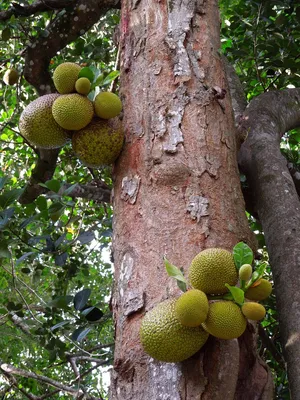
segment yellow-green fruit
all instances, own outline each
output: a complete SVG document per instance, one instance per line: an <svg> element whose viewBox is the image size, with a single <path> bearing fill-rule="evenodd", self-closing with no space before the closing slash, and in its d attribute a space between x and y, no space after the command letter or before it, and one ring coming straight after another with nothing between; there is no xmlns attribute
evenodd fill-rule
<svg viewBox="0 0 300 400"><path fill-rule="evenodd" d="M49 94L40 97L33 101L25 108L20 117L19 126L20 132L29 143L39 148L49 149L62 147L69 139L66 131L54 120L51 109L54 102L60 95L58 94Z"/></svg>
<svg viewBox="0 0 300 400"><path fill-rule="evenodd" d="M150 356L160 361L169 362L180 362L190 357L198 351L205 343L209 335L203 330L201 326L197 327L187 327L182 325L176 317L175 308L176 298L162 302L146 314L142 321L140 331L140 337L143 348Z"/></svg>
<svg viewBox="0 0 300 400"><path fill-rule="evenodd" d="M256 301L260 301L264 300L268 297L269 297L272 291L272 286L270 282L268 280L264 279L259 279L259 284L253 287L250 287L245 293L245 297L248 299Z"/></svg>
<svg viewBox="0 0 300 400"><path fill-rule="evenodd" d="M182 325L192 327L200 326L199 325L206 320L208 312L209 306L208 300L206 294L201 291L196 289L192 289L182 294L177 300L175 306L176 315Z"/></svg>
<svg viewBox="0 0 300 400"><path fill-rule="evenodd" d="M251 277L252 273L252 266L249 264L245 264L241 266L239 270L239 278L244 281L248 281Z"/></svg>
<svg viewBox="0 0 300 400"><path fill-rule="evenodd" d="M6 85L15 85L13 84L17 83L19 76L18 72L14 69L7 69L3 77L3 81L4 81Z"/></svg>
<svg viewBox="0 0 300 400"><path fill-rule="evenodd" d="M61 94L66 94L70 93L75 92L75 84L77 80L79 72L80 72L81 68L78 64L70 62L66 62L59 65L55 70L53 74L53 81L57 91Z"/></svg>
<svg viewBox="0 0 300 400"><path fill-rule="evenodd" d="M236 285L238 279L238 275L232 254L228 250L217 248L210 248L201 252L193 259L189 269L189 281L193 287L202 291L207 294L222 294L228 292L228 290L225 285L226 283L232 286Z"/></svg>
<svg viewBox="0 0 300 400"><path fill-rule="evenodd" d="M87 127L73 134L72 139L72 143L73 151L84 164L92 168L97 168L104 165L109 165L113 163L120 153L123 145L124 136L121 124L118 119L102 120L98 119L94 119Z"/></svg>
<svg viewBox="0 0 300 400"><path fill-rule="evenodd" d="M55 120L62 128L69 130L79 130L87 126L91 121L93 117L94 113L93 103L86 97L78 94L73 93L64 95L58 97L53 104L52 109L52 113Z"/></svg>
<svg viewBox="0 0 300 400"><path fill-rule="evenodd" d="M89 79L85 77L82 77L78 79L75 84L75 88L77 92L78 93L84 95L88 95L88 94L90 91L91 87L91 83Z"/></svg>
<svg viewBox="0 0 300 400"><path fill-rule="evenodd" d="M233 339L238 337L242 335L246 328L247 323L246 319L242 313L240 307L231 301L218 301L210 304L208 314L206 321L202 324L203 328L209 333L214 336L221 339Z"/></svg>
<svg viewBox="0 0 300 400"><path fill-rule="evenodd" d="M122 109L122 104L120 98L115 94L111 92L100 92L96 97L94 101L95 108L95 112L97 116L104 119L108 119L113 118L119 115Z"/></svg>
<svg viewBox="0 0 300 400"><path fill-rule="evenodd" d="M248 303L244 303L242 307L242 312L246 318L257 321L262 319L265 317L266 311L264 306L258 303L252 302L246 302Z"/></svg>

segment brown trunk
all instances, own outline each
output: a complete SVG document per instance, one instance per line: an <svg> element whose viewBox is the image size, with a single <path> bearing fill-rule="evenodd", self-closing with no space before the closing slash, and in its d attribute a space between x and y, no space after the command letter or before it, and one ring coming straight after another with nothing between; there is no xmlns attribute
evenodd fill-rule
<svg viewBox="0 0 300 400"><path fill-rule="evenodd" d="M126 136L126 144L115 170L114 205L114 238L115 284L113 306L116 328L116 343L114 371L112 375L111 398L120 400L193 399L272 399L272 387L266 367L256 358L255 337L251 325L240 340L222 341L211 338L200 353L183 363L171 364L156 362L144 353L139 340L139 326L144 313L163 300L178 294L176 283L167 276L162 260L164 255L174 264L186 270L194 256L207 247L222 247L230 250L238 241L245 241L251 245L251 236L245 215L237 168L235 134L232 108L227 94L223 100L217 99L216 92L222 96L222 89L226 89L226 80L219 55L219 18L217 1L177 0L168 1L140 0L124 0L122 6L121 43L122 49L121 76L121 93L124 105L124 125Z"/></svg>

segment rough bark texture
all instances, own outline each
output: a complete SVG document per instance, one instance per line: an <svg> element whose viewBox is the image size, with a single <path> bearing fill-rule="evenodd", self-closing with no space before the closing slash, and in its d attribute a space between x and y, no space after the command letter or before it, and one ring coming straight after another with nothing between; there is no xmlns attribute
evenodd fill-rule
<svg viewBox="0 0 300 400"><path fill-rule="evenodd" d="M289 89L276 92L268 92L252 100L245 113L240 128L248 133L248 138L242 146L240 153L240 163L248 178L252 193L252 198L264 231L274 279L282 342L287 363L290 389L293 399L299 399L300 389L300 277L299 271L300 259L300 205L299 198L285 159L280 152L280 141L283 134L289 130L300 126L300 89Z"/></svg>
<svg viewBox="0 0 300 400"><path fill-rule="evenodd" d="M139 340L139 326L144 313L162 300L179 294L176 285L166 274L162 259L164 254L174 264L186 270L194 256L207 247L221 247L231 250L236 243L243 240L253 245L245 215L237 168L234 120L229 96L223 100L215 99L216 88L227 89L219 53L219 19L217 1L176 0L170 1L124 0L122 4L121 45L122 50L121 71L121 93L124 105L124 125L127 142L115 169L114 204L114 237L115 285L113 307L116 329L115 361L111 387L111 400L143 400L148 399L193 400L242 399L256 400L272 398L272 383L266 366L257 358L254 333L251 325L240 340L222 341L211 338L200 353L182 363L174 364L156 362L144 353ZM245 396L244 387L250 390Z"/></svg>

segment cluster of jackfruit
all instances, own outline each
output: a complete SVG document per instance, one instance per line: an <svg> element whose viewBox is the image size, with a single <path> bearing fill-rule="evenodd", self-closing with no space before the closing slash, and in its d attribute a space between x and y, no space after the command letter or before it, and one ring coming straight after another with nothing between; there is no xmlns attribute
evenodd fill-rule
<svg viewBox="0 0 300 400"><path fill-rule="evenodd" d="M117 117L122 112L122 103L118 96L111 92L99 92L93 102L87 97L91 90L91 82L89 78L80 75L81 68L77 63L66 62L59 65L55 70L53 76L53 82L58 93L41 96L29 104L21 114L19 124L20 133L31 145L44 149L59 148L65 145L71 138L73 151L82 162L89 167L96 168L113 163L119 155L123 145L124 137L120 121Z"/></svg>
<svg viewBox="0 0 300 400"><path fill-rule="evenodd" d="M257 302L265 299L272 293L272 285L267 279L252 279L252 265L244 264L238 269L235 264L233 255L228 250L217 248L210 248L201 252L192 260L188 273L189 282L191 287L178 298L164 301L156 306L145 315L142 321L140 331L140 337L144 350L152 357L163 362L180 362L195 354L205 343L209 335L222 339L232 339L237 338L243 334L247 325L247 319L258 321L265 317L266 309ZM244 293L241 302L236 302L230 293L228 287L237 287Z"/></svg>

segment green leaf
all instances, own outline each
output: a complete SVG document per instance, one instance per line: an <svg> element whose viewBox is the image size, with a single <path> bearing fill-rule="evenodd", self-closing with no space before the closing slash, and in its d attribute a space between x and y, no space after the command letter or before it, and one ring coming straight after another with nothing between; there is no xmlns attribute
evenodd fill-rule
<svg viewBox="0 0 300 400"><path fill-rule="evenodd" d="M5 210L0 212L0 230L5 228L8 223L10 219L13 215L15 210L14 208L9 208Z"/></svg>
<svg viewBox="0 0 300 400"><path fill-rule="evenodd" d="M16 260L16 266L18 265L28 258L29 256L34 255L35 255L35 258L38 254L35 252L26 252L26 253L21 256L21 257Z"/></svg>
<svg viewBox="0 0 300 400"><path fill-rule="evenodd" d="M83 340L92 329L92 327L80 327L75 330L72 335L72 340L77 341L79 342Z"/></svg>
<svg viewBox="0 0 300 400"><path fill-rule="evenodd" d="M40 211L43 211L47 209L47 199L43 196L39 196L36 200L35 202L37 207Z"/></svg>
<svg viewBox="0 0 300 400"><path fill-rule="evenodd" d="M11 32L10 27L9 29L8 27L4 29L1 34L1 40L5 41L5 42L9 40L11 36Z"/></svg>
<svg viewBox="0 0 300 400"><path fill-rule="evenodd" d="M229 284L225 284L225 285L229 290L232 295L232 296L234 300L237 304L242 305L244 302L244 292L243 290L239 288L234 286L230 286Z"/></svg>
<svg viewBox="0 0 300 400"><path fill-rule="evenodd" d="M65 190L62 194L64 196L69 196L72 192L78 185L78 183L76 183L72 185Z"/></svg>
<svg viewBox="0 0 300 400"><path fill-rule="evenodd" d="M169 276L173 277L173 278L186 284L186 281L183 274L180 269L173 265L164 257L164 262L166 270Z"/></svg>
<svg viewBox="0 0 300 400"><path fill-rule="evenodd" d="M48 189L53 192L58 193L59 190L61 186L61 182L57 181L59 180L52 179L45 182L45 184L41 183L39 183L39 185Z"/></svg>
<svg viewBox="0 0 300 400"><path fill-rule="evenodd" d="M9 250L8 249L9 242L7 241L1 240L0 245L0 258L11 258L11 254Z"/></svg>
<svg viewBox="0 0 300 400"><path fill-rule="evenodd" d="M24 190L25 189L12 189L12 190L5 192L1 195L0 196L0 206L4 208L11 204L20 197Z"/></svg>
<svg viewBox="0 0 300 400"><path fill-rule="evenodd" d="M87 78L92 82L94 79L94 74L92 70L88 67L83 67L80 71L78 77L78 78L82 77L86 77Z"/></svg>
<svg viewBox="0 0 300 400"><path fill-rule="evenodd" d="M52 331L53 331L58 328L62 327L70 323L72 321L70 320L64 320L66 321L62 321L56 324L49 329Z"/></svg>
<svg viewBox="0 0 300 400"><path fill-rule="evenodd" d="M108 85L117 78L120 74L120 72L116 70L117 71L113 71L108 74L105 78L102 83L102 86Z"/></svg>
<svg viewBox="0 0 300 400"><path fill-rule="evenodd" d="M0 190L2 190L5 184L8 179L8 176L2 176L4 177L0 177Z"/></svg>
<svg viewBox="0 0 300 400"><path fill-rule="evenodd" d="M54 307L62 309L66 309L71 302L73 301L74 297L70 295L65 295L67 296L58 296L48 303L48 304L50 307Z"/></svg>
<svg viewBox="0 0 300 400"><path fill-rule="evenodd" d="M233 251L233 255L235 264L238 270L243 264L249 264L251 265L253 261L253 253L250 247L246 244L242 242L239 242L238 244L234 246Z"/></svg>
<svg viewBox="0 0 300 400"><path fill-rule="evenodd" d="M91 294L91 289L84 289L75 294L74 301L74 308L77 310L82 310L85 306Z"/></svg>

